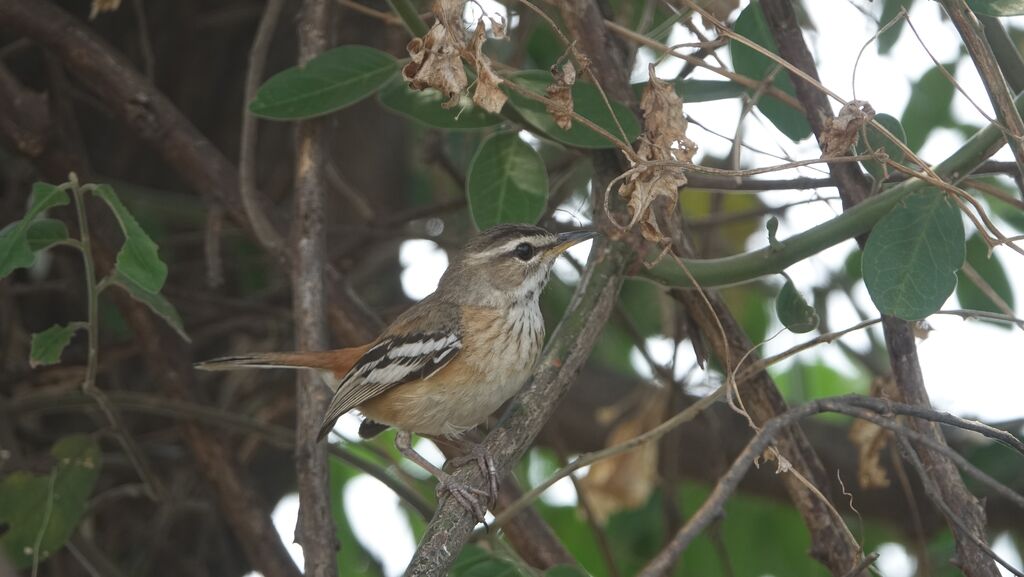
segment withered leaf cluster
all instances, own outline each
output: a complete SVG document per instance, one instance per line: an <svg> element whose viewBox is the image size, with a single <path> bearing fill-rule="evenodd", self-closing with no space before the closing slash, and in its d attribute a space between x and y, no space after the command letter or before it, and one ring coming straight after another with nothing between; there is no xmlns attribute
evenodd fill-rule
<svg viewBox="0 0 1024 577"><path fill-rule="evenodd" d="M572 94L572 87L575 83L577 75L576 70L571 62L567 62L561 66L552 66L551 71L553 82L546 88L545 93L551 102L546 103L546 108L558 126L564 130L569 130L572 125L572 115L574 108Z"/></svg>
<svg viewBox="0 0 1024 577"><path fill-rule="evenodd" d="M836 158L845 155L857 142L860 129L875 116L875 111L867 101L853 100L842 107L838 116L825 119L826 128L821 137L822 158Z"/></svg>
<svg viewBox="0 0 1024 577"><path fill-rule="evenodd" d="M644 130L636 153L639 160L631 170L619 190L619 195L626 199L631 218L628 228L640 224L642 237L655 242L665 240L657 222L655 204L658 199L665 198L669 201L666 205L669 211L674 210L678 199L678 189L688 183L682 168L678 163L690 163L698 148L696 144L686 136L687 122L683 114L683 102L676 93L672 84L658 79L653 64L649 66L649 80L641 100L641 107L644 118Z"/></svg>
<svg viewBox="0 0 1024 577"><path fill-rule="evenodd" d="M458 105L461 96L470 84L462 60L473 66L477 75L473 97L474 103L489 112L499 113L508 97L498 86L504 81L493 71L490 59L483 52L483 45L486 40L486 29L482 20L478 22L475 31L468 42L461 23L464 0L439 0L432 8L438 22L421 38L413 38L406 47L412 60L403 69L403 76L411 88L418 90L432 88L441 92L444 97L443 108L452 108ZM504 37L504 23L494 22L492 29L496 37Z"/></svg>

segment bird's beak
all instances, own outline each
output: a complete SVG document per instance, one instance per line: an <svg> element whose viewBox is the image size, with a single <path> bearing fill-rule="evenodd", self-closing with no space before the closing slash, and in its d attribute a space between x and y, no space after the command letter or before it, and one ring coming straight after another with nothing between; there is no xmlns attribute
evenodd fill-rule
<svg viewBox="0 0 1024 577"><path fill-rule="evenodd" d="M548 253L554 256L560 254L572 246L584 241L594 238L598 233L595 231L580 230L576 231L565 232L558 235L555 243L548 249Z"/></svg>

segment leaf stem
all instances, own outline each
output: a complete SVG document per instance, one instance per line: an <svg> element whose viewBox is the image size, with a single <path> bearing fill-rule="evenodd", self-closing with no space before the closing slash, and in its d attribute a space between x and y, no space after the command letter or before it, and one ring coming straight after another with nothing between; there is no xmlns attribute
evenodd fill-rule
<svg viewBox="0 0 1024 577"><path fill-rule="evenodd" d="M94 185L79 185L76 174L70 173L69 178L70 186L74 200L79 228L79 247L83 259L87 301L87 319L85 327L87 332L88 346L86 374L82 384L82 389L85 394L93 398L112 426L124 449L126 454L136 469L146 488L147 496L156 502L163 493L162 486L145 461L140 450L123 425L116 411L103 391L95 386L98 368L99 330L98 297L102 289L108 287L110 276L97 284L95 266L92 250L92 241L85 206L84 192L94 190Z"/></svg>

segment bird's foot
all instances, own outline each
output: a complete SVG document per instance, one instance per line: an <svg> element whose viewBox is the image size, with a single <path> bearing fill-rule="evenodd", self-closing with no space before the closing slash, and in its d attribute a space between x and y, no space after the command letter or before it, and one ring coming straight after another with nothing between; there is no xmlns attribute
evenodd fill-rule
<svg viewBox="0 0 1024 577"><path fill-rule="evenodd" d="M486 513L489 505L492 501L488 492L477 488L456 479L450 473L442 473L437 475L438 481L436 492L439 504L441 506L450 495L466 510L472 514L476 522L484 522Z"/></svg>
<svg viewBox="0 0 1024 577"><path fill-rule="evenodd" d="M497 500L499 488L499 476L493 459L489 453L484 449L482 445L476 444L471 447L465 455L449 459L448 463L454 468L459 468L470 463L475 463L479 469L482 476L488 481L488 489L489 505L494 505Z"/></svg>

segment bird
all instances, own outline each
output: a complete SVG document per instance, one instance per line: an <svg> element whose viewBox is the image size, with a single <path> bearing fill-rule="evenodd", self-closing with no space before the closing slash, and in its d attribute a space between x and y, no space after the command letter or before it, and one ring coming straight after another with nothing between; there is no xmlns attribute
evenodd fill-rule
<svg viewBox="0 0 1024 577"><path fill-rule="evenodd" d="M462 434L482 423L525 385L540 357L546 329L538 301L557 257L570 247L597 235L593 230L577 230L555 234L534 225L502 224L487 228L469 240L455 256L441 278L435 291L403 312L375 340L361 346L324 351L255 353L218 358L195 364L200 370L264 369L269 368L312 369L335 391L321 423L318 440L325 439L339 417L354 409L363 415L359 436L369 438L392 426L398 431L394 442L401 454L437 477L439 500L451 495L480 521L497 494L497 474L492 459L476 444L463 460L475 460L489 484L487 492L456 481L453 476L430 463L412 448L411 435L458 440Z"/></svg>

